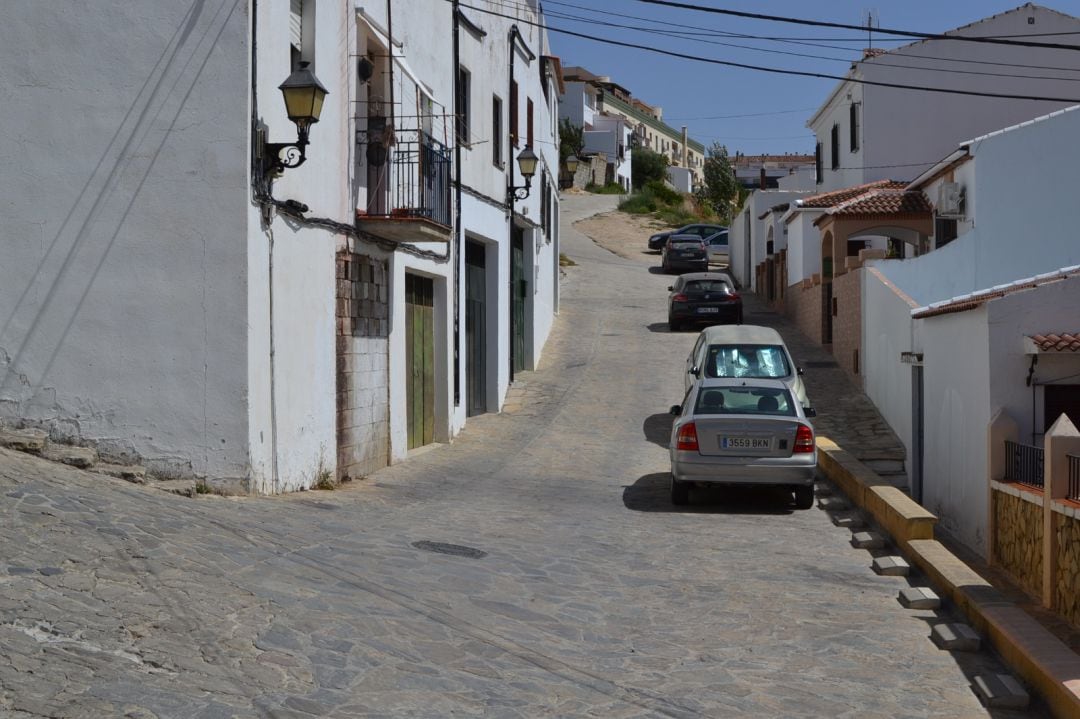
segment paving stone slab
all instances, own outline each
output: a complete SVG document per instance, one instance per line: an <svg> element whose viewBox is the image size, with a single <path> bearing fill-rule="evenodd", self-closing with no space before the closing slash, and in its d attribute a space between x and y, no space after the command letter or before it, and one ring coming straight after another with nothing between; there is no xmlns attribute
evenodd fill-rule
<svg viewBox="0 0 1080 719"><path fill-rule="evenodd" d="M872 565L875 572L880 575L895 576L907 576L910 570L909 564L901 556L884 556L875 558Z"/></svg>
<svg viewBox="0 0 1080 719"><path fill-rule="evenodd" d="M24 429L16 430L0 428L0 445L18 451L39 452L44 448L48 433L38 429Z"/></svg>
<svg viewBox="0 0 1080 719"><path fill-rule="evenodd" d="M818 500L818 504L819 508L828 511L841 511L850 509L850 505L844 498L830 496L828 497L823 497Z"/></svg>
<svg viewBox="0 0 1080 719"><path fill-rule="evenodd" d="M875 532L857 532L852 535L851 543L853 547L861 549L881 549L884 545L885 541L883 536Z"/></svg>
<svg viewBox="0 0 1080 719"><path fill-rule="evenodd" d="M91 468L96 464L98 457L96 450L89 448L50 444L42 451L42 456L46 459L83 469Z"/></svg>
<svg viewBox="0 0 1080 719"><path fill-rule="evenodd" d="M944 623L933 626L931 634L931 638L939 648L952 651L971 652L979 651L981 644L981 639L978 633L968 625L961 623Z"/></svg>
<svg viewBox="0 0 1080 719"><path fill-rule="evenodd" d="M907 587L900 590L898 598L900 602L904 607L912 609L938 609L941 604L941 600L932 589L925 587Z"/></svg>
<svg viewBox="0 0 1080 719"><path fill-rule="evenodd" d="M1026 708L1029 702L1029 695L1020 683L1012 676L1008 674L990 674L976 676L972 687L982 703L986 706L992 708L1006 708L1019 709Z"/></svg>
<svg viewBox="0 0 1080 719"><path fill-rule="evenodd" d="M867 526L866 521L859 512L851 512L833 515L832 522L837 526L852 529L861 529Z"/></svg>
<svg viewBox="0 0 1080 719"><path fill-rule="evenodd" d="M146 469L139 465L121 465L105 463L99 463L92 468L93 472L141 484L146 483Z"/></svg>

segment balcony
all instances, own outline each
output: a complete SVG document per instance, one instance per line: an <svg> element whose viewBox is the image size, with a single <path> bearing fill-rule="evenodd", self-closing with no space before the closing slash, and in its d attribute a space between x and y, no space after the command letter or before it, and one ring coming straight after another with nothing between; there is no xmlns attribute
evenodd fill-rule
<svg viewBox="0 0 1080 719"><path fill-rule="evenodd" d="M367 172L367 207L357 210L356 224L360 230L394 242L449 242L452 232L451 168L452 161L449 149L421 130L394 130L386 127L380 118L368 118L368 130L358 133L358 143L361 160L360 172Z"/></svg>

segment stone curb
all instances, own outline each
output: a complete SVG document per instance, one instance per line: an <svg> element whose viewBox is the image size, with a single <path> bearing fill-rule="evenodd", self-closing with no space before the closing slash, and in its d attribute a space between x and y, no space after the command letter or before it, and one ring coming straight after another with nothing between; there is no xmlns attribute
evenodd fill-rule
<svg viewBox="0 0 1080 719"><path fill-rule="evenodd" d="M1034 619L932 537L937 518L906 495L886 483L865 465L826 437L819 436L817 440L819 465L824 474L850 498L853 504L869 512L880 526L889 533L911 563L924 572L941 595L948 598L966 616L973 627L987 637L1009 667L1026 681L1046 700L1056 717L1080 717L1080 657Z"/></svg>

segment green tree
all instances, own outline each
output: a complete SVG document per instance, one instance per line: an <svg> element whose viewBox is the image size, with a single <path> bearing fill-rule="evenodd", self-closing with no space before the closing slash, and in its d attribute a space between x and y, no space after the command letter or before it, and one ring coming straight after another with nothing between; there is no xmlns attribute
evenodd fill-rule
<svg viewBox="0 0 1080 719"><path fill-rule="evenodd" d="M723 222L730 222L733 212L734 204L739 198L739 191L740 187L729 159L726 147L715 141L707 150L707 156L703 165L704 184L701 193L702 198L710 203Z"/></svg>
<svg viewBox="0 0 1080 719"><path fill-rule="evenodd" d="M559 123L559 140L560 166L565 166L566 159L572 155L580 156L584 148L583 128L574 124L569 118L562 118Z"/></svg>
<svg viewBox="0 0 1080 719"><path fill-rule="evenodd" d="M663 182L667 175L668 159L665 155L643 148L633 149L631 156L631 170L634 189L639 189L651 181Z"/></svg>

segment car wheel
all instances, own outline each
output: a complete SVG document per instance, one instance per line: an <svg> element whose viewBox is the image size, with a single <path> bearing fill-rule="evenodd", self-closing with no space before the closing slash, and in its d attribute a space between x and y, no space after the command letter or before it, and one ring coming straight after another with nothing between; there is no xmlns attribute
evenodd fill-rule
<svg viewBox="0 0 1080 719"><path fill-rule="evenodd" d="M809 509L813 506L814 498L813 486L798 486L794 488L794 493L796 508L802 510Z"/></svg>
<svg viewBox="0 0 1080 719"><path fill-rule="evenodd" d="M688 483L676 480L672 474L671 481L671 503L678 506L687 505L689 497L689 487Z"/></svg>

